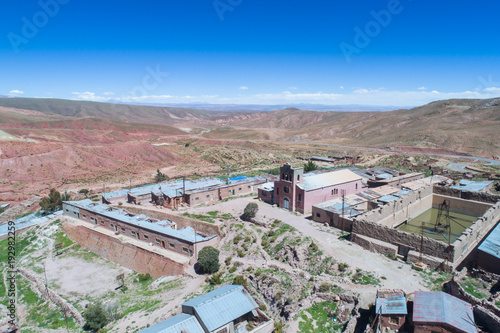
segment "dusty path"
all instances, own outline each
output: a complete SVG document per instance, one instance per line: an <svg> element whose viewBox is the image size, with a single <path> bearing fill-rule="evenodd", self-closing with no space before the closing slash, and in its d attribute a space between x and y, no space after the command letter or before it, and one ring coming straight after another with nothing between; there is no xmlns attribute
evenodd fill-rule
<svg viewBox="0 0 500 333"><path fill-rule="evenodd" d="M238 216L242 213L245 206L250 202L255 202L259 205L258 218L263 219L279 219L294 227L306 237L311 237L324 253L338 261L348 263L353 270L358 268L370 272L374 272L379 278L386 277L380 280L383 288L399 288L404 290L408 293L419 290L428 290L426 283L416 271L412 270L410 265L397 261L392 260L384 256L366 250L356 244L343 240L339 240L340 233L339 229L329 228L307 219L302 215L298 216L282 209L277 208L253 198L245 197L203 207L188 208L190 213L204 213L215 210L226 213L230 213L234 216ZM377 287L372 285L365 286L349 283L342 283L343 288L360 293L360 300L363 307L374 302ZM281 267L278 261L273 260L267 263ZM282 265L287 267L291 270L290 266Z"/></svg>

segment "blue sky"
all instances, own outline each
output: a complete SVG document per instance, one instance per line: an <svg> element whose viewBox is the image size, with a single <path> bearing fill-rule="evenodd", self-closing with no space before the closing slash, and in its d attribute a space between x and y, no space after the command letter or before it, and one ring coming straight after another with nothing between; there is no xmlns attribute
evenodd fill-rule
<svg viewBox="0 0 500 333"><path fill-rule="evenodd" d="M6 1L0 14L0 95L63 98L100 101L117 100L125 102L158 103L290 104L301 103L413 106L440 99L455 98L488 98L500 96L500 21L497 16L500 4L496 1L455 2L451 3L422 0L359 1L353 0L328 1L192 0L95 1L91 0L43 0L39 1Z"/></svg>

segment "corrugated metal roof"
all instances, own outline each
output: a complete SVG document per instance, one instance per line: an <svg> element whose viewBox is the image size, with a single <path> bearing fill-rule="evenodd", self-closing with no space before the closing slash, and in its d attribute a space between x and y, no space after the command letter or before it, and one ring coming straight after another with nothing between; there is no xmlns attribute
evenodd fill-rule
<svg viewBox="0 0 500 333"><path fill-rule="evenodd" d="M189 333L205 333L202 327L198 321L194 316L186 314L179 314L168 319L150 327L138 332L143 333L182 333L180 332Z"/></svg>
<svg viewBox="0 0 500 333"><path fill-rule="evenodd" d="M273 191L274 189L274 182L268 182L263 184L258 188L265 191Z"/></svg>
<svg viewBox="0 0 500 333"><path fill-rule="evenodd" d="M254 300L242 286L238 285L227 285L213 291L184 303L183 306L192 307L194 308L200 319L208 330L212 331L236 319L257 308L258 306Z"/></svg>
<svg viewBox="0 0 500 333"><path fill-rule="evenodd" d="M443 292L432 292L416 291L414 298L413 320L416 324L435 323L446 324L452 326L465 333L477 333L474 321L472 306L466 302Z"/></svg>
<svg viewBox="0 0 500 333"><path fill-rule="evenodd" d="M449 186L452 188L469 191L479 192L482 191L493 183L493 181L478 181L460 180L459 185Z"/></svg>
<svg viewBox="0 0 500 333"><path fill-rule="evenodd" d="M489 254L499 259L500 259L500 222L492 231L483 241L479 247L478 248L479 250Z"/></svg>
<svg viewBox="0 0 500 333"><path fill-rule="evenodd" d="M407 306L406 299L404 295L396 295L398 296L393 296L385 298L376 298L376 314L407 314Z"/></svg>
<svg viewBox="0 0 500 333"><path fill-rule="evenodd" d="M317 189L331 186L345 183L354 181L361 180L361 176L347 169L343 169L336 171L320 174L310 176L306 174L304 176L302 184L298 184L298 187L307 191L309 191Z"/></svg>
<svg viewBox="0 0 500 333"><path fill-rule="evenodd" d="M79 201L67 201L63 204L68 204L80 208L85 209L110 218L156 232L193 243L211 239L216 236L214 235L207 237L196 233L192 227L187 227L177 230L169 227L168 221L163 221L153 222L149 221L145 215L138 215L132 216L120 209L112 208L104 204L95 203L89 199Z"/></svg>
<svg viewBox="0 0 500 333"><path fill-rule="evenodd" d="M387 202L398 200L399 198L398 196L390 195L386 195L381 197L377 200L379 201L388 203Z"/></svg>

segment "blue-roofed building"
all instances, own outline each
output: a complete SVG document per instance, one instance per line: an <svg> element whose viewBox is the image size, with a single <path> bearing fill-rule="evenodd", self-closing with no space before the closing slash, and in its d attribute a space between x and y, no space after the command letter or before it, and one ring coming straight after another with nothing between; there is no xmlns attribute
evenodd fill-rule
<svg viewBox="0 0 500 333"><path fill-rule="evenodd" d="M251 295L241 285L226 285L204 295L195 298L182 304L182 313L144 330L140 331L142 333L196 333L200 332L209 333L271 333L274 329L274 322L261 311Z"/></svg>
<svg viewBox="0 0 500 333"><path fill-rule="evenodd" d="M452 188L458 189L460 190L478 192L483 192L487 191L492 187L493 183L493 181L476 181L464 180L460 180L459 184L457 185L449 186Z"/></svg>
<svg viewBox="0 0 500 333"><path fill-rule="evenodd" d="M488 271L496 274L500 274L500 223L499 223L482 242L478 248L477 260L478 266Z"/></svg>
<svg viewBox="0 0 500 333"><path fill-rule="evenodd" d="M442 292L433 292L417 291L414 295L414 304L413 313L414 333L427 333L431 332L450 333L478 333L475 325L472 306L468 303L446 293Z"/></svg>
<svg viewBox="0 0 500 333"><path fill-rule="evenodd" d="M150 327L140 331L140 333L179 333L183 332L188 333L203 333L205 332L198 321L195 316L186 314L179 314L168 319Z"/></svg>
<svg viewBox="0 0 500 333"><path fill-rule="evenodd" d="M376 309L376 314L378 317L380 330L382 333L389 332L400 331L406 323L406 318L408 313L407 308L406 296L402 290L377 290Z"/></svg>
<svg viewBox="0 0 500 333"><path fill-rule="evenodd" d="M119 209L85 199L80 201L67 201L63 203L63 209L64 215L87 222L88 227L97 228L103 228L111 231L118 236L125 236L146 243L151 247L158 247L190 257L194 256L194 252L198 252L205 246L210 245L215 246L218 240L218 235L205 235L198 233L191 227L186 227L181 229L177 229L177 224L170 220L157 220L149 218L144 215L133 215L121 209Z"/></svg>

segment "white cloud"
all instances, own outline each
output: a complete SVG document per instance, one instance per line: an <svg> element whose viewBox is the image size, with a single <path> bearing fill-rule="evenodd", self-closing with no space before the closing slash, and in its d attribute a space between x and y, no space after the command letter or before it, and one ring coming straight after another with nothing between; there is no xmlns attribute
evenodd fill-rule
<svg viewBox="0 0 500 333"><path fill-rule="evenodd" d="M490 93L500 93L500 87L490 87L483 89L483 91Z"/></svg>
<svg viewBox="0 0 500 333"><path fill-rule="evenodd" d="M387 106L416 106L426 104L433 101L446 99L475 98L496 98L500 92L500 88L493 87L484 89L484 91L473 91L451 92L430 91L417 89L408 91L386 90L382 88L374 89L360 87L350 92L346 91L341 93L325 92L297 93L290 90L274 93L250 94L239 94L235 96L205 95L170 95L166 94L148 95L135 95L131 93L122 95L98 95L92 92L72 92L73 99L82 100L104 102L108 101L128 103L132 102L141 103L192 103L196 102L218 104L274 104L307 103L333 105L346 105L353 104Z"/></svg>
<svg viewBox="0 0 500 333"><path fill-rule="evenodd" d="M19 94L24 94L24 91L22 91L15 89L16 90L12 90L8 93L12 94L21 95Z"/></svg>
<svg viewBox="0 0 500 333"><path fill-rule="evenodd" d="M299 88L294 86L293 87L289 87L290 90L298 90Z"/></svg>
<svg viewBox="0 0 500 333"><path fill-rule="evenodd" d="M112 92L104 92L103 95L108 96L114 95L114 93Z"/></svg>
<svg viewBox="0 0 500 333"><path fill-rule="evenodd" d="M345 86L340 86L340 90L341 88L343 91L344 87Z"/></svg>
<svg viewBox="0 0 500 333"><path fill-rule="evenodd" d="M419 86L418 90L426 90L428 89L424 86L420 87Z"/></svg>
<svg viewBox="0 0 500 333"><path fill-rule="evenodd" d="M239 87L239 90L246 90L250 89L246 86L243 86Z"/></svg>

